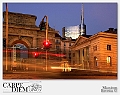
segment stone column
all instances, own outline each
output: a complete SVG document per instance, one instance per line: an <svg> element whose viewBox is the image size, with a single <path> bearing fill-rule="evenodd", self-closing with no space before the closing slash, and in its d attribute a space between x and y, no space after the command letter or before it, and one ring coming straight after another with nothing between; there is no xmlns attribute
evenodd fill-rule
<svg viewBox="0 0 120 95"><path fill-rule="evenodd" d="M81 69L83 69L83 60L82 49L80 49L79 52L79 57L80 55L79 60L79 64Z"/></svg>
<svg viewBox="0 0 120 95"><path fill-rule="evenodd" d="M79 51L77 50L76 49L75 54L76 63L78 66L79 60Z"/></svg>
<svg viewBox="0 0 120 95"><path fill-rule="evenodd" d="M86 46L84 49L84 68L87 69L87 55Z"/></svg>
<svg viewBox="0 0 120 95"><path fill-rule="evenodd" d="M82 69L84 69L84 59L83 52L84 48L81 49L81 53L82 57L81 55L82 59L81 57L82 61L81 59L82 63Z"/></svg>
<svg viewBox="0 0 120 95"><path fill-rule="evenodd" d="M89 63L90 65L89 60L89 47L86 47L86 55L87 65L87 69L90 69Z"/></svg>
<svg viewBox="0 0 120 95"><path fill-rule="evenodd" d="M37 42L36 37L33 37L33 47L37 48L35 47L37 47Z"/></svg>

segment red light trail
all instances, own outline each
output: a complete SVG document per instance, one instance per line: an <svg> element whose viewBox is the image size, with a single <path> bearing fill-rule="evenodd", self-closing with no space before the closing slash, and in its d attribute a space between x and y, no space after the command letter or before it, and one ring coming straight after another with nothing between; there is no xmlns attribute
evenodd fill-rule
<svg viewBox="0 0 120 95"><path fill-rule="evenodd" d="M31 51L33 52L28 51L16 50L16 53L23 53L35 55L37 54L40 55L45 55L46 53L47 52L43 52ZM57 54L48 52L47 54L51 56L62 57L66 56L63 54ZM12 49L10 50L6 51L10 53L11 52L12 54L13 50ZM5 48L3 51L4 52L6 52Z"/></svg>

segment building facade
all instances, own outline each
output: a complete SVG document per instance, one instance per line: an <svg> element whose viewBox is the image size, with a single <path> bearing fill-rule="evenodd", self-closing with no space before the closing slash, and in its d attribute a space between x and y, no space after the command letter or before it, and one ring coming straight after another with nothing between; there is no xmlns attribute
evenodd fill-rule
<svg viewBox="0 0 120 95"><path fill-rule="evenodd" d="M62 38L61 43L61 54L64 54L66 58L69 62L70 64L71 62L71 48L70 47L74 44L76 40L68 37L69 38Z"/></svg>
<svg viewBox="0 0 120 95"><path fill-rule="evenodd" d="M72 56L71 60L72 59L71 63L72 65L77 64L79 69L83 69L96 70L110 72L117 72L118 64L118 53L117 55L118 51L118 45L117 47L118 43L117 34L117 30L112 28L109 28L109 30L103 32L99 32L96 34L89 37L88 38L83 36L79 36L79 37L76 41L74 45L71 48L72 52Z"/></svg>
<svg viewBox="0 0 120 95"><path fill-rule="evenodd" d="M17 61L18 65L19 63L21 64L20 52L18 54L16 50L15 49L13 53L13 47L16 45L20 44L24 45L27 49L27 55L25 55L29 57L25 58L26 62L26 63L30 64L34 64L35 63L34 60L33 52L38 52L39 54L39 58L38 56L36 64L45 64L45 50L43 48L43 43L46 38L46 31L44 30L40 30L40 28L39 27L35 25L37 17L34 15L20 13L8 12L8 46L7 44L8 50L8 63L7 63L9 71L11 66L14 62L15 61ZM56 48L58 48L58 43L56 43L57 40L61 40L60 37L59 37L55 35L59 35L59 32L49 26L48 29L48 40L52 43L51 47L48 51L49 55L48 54L48 59L51 63L51 60L57 60L57 57L59 56L55 56L56 52L58 52ZM3 12L3 66L4 68L6 64L5 61L6 55L5 51L6 47L5 45L6 45L6 12ZM17 60L14 60L15 59Z"/></svg>

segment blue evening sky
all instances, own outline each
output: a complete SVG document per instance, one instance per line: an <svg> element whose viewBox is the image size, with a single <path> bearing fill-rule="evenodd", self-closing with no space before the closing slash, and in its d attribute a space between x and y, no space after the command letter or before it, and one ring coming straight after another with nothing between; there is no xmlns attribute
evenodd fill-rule
<svg viewBox="0 0 120 95"><path fill-rule="evenodd" d="M75 26L80 24L81 8L81 6L82 2L74 3L54 3L43 3L39 2L35 3L31 2L33 3L26 2L28 3L17 3L11 2L13 3L8 3L8 11L13 12L21 13L26 14L31 14L37 16L36 25L39 26L39 24L43 17L46 15L48 16L48 20L50 27L54 28L59 31L62 36L62 28L65 27L71 26ZM86 29L87 29L86 33L92 35L96 33L101 31L105 31L109 29L107 28L117 28L118 20L118 4L116 3L84 3L84 22L86 25ZM3 11L5 11L5 4L3 4Z"/></svg>

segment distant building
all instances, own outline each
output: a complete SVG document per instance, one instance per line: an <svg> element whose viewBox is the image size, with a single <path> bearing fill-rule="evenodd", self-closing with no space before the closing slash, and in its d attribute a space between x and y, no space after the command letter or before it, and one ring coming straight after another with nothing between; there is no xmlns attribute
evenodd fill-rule
<svg viewBox="0 0 120 95"><path fill-rule="evenodd" d="M82 3L81 17L81 21L80 25L73 26L63 27L62 30L62 36L63 38L68 37L72 37L70 38L75 39L79 37L79 35L86 35L86 25L84 23L84 8Z"/></svg>
<svg viewBox="0 0 120 95"><path fill-rule="evenodd" d="M61 54L60 56L61 52L61 38L62 38L57 32L55 35L55 44L56 54L59 55L55 58L60 61L61 61L61 56L60 58Z"/></svg>
<svg viewBox="0 0 120 95"><path fill-rule="evenodd" d="M102 32L98 32L98 33L91 36L79 36L79 37L71 48L72 52L71 64L73 65L78 64L76 65L80 68L78 69L85 69L96 70L108 72L117 72L118 64L118 53L117 55L118 51L117 52L118 48L117 46L118 44L117 34L117 30L112 28L109 28L109 30Z"/></svg>
<svg viewBox="0 0 120 95"><path fill-rule="evenodd" d="M79 25L75 26L63 27L62 31L63 33L63 38L68 37L72 37L70 38L74 39L78 38L80 34L79 29Z"/></svg>
<svg viewBox="0 0 120 95"><path fill-rule="evenodd" d="M69 38L62 38L61 43L61 54L63 54L67 57L66 58L69 62L70 64L71 62L71 48L70 47L74 44L76 40L68 37Z"/></svg>

